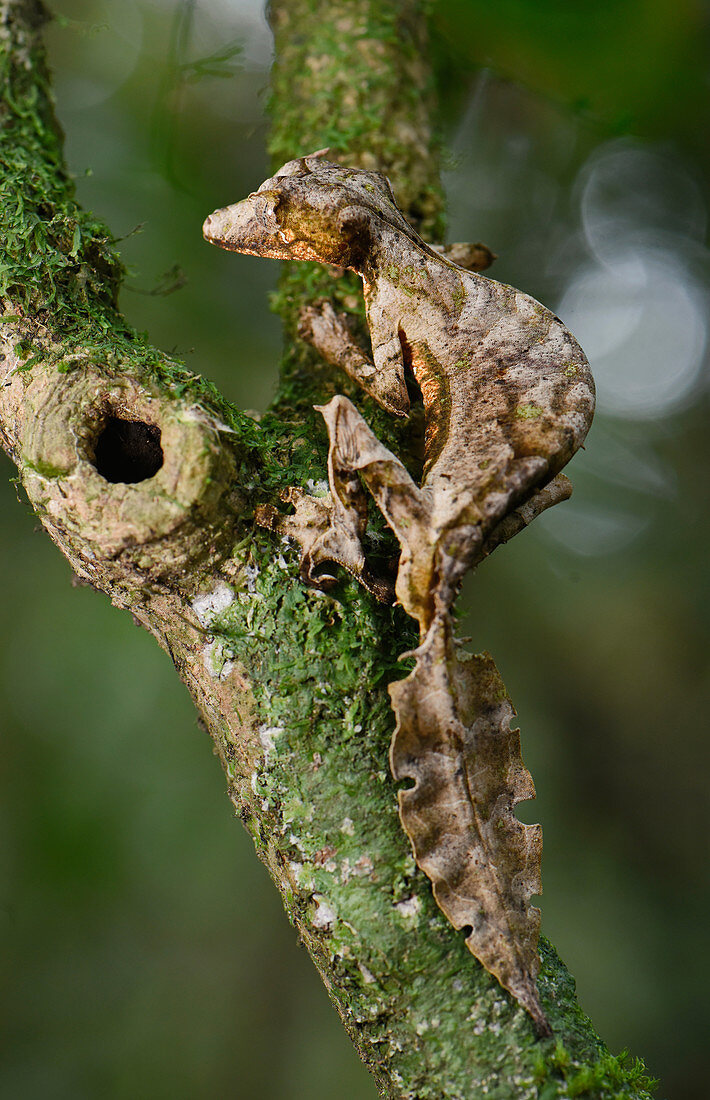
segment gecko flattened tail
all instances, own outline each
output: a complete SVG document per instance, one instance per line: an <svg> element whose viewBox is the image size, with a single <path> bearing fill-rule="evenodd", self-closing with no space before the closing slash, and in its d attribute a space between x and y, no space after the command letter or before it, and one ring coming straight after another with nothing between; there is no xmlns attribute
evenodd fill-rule
<svg viewBox="0 0 710 1100"><path fill-rule="evenodd" d="M515 713L493 661L487 656L474 657L457 653L449 617L437 617L416 654L416 669L405 679L389 686L397 723L389 754L395 780L414 779L414 786L399 792L400 820L410 840L417 863L431 880L437 903L456 929L468 928L466 946L532 1016L539 1035L552 1034L537 992L540 911L529 903L532 896L541 892L540 872L542 841L540 826L522 824L514 815L515 804L534 797L534 786L520 754L519 732L509 727Z"/></svg>

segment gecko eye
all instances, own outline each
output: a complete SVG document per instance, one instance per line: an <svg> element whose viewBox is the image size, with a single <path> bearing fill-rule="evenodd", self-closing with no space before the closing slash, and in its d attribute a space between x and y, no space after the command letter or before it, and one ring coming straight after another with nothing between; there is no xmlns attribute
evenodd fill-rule
<svg viewBox="0 0 710 1100"><path fill-rule="evenodd" d="M286 177L305 175L309 173L305 158L298 158L288 162L281 167L272 179L278 179ZM266 181L267 185L273 181Z"/></svg>
<svg viewBox="0 0 710 1100"><path fill-rule="evenodd" d="M252 207L254 216L261 225L267 230L272 231L278 228L278 221L276 215L276 210L280 203L281 197L279 193L273 190L262 191L254 192L252 197L253 201Z"/></svg>
<svg viewBox="0 0 710 1100"><path fill-rule="evenodd" d="M364 237L369 234L370 224L370 214L364 207L349 205L339 213L337 222L339 230L346 238L352 239L356 237Z"/></svg>

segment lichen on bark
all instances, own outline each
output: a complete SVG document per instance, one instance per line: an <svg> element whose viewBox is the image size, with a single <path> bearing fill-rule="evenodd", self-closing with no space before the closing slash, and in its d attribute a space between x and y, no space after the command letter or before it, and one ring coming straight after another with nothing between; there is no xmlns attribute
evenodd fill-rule
<svg viewBox="0 0 710 1100"><path fill-rule="evenodd" d="M315 429L309 405L333 395L334 377L294 335L298 307L317 296L350 296L324 272L289 271L278 298L288 320L283 386L275 410L258 424L226 403L212 387L132 332L115 309L120 263L106 227L77 208L52 110L40 33L45 11L37 0L6 0L0 6L0 171L2 235L0 418L2 439L48 532L78 573L130 611L164 646L195 699L225 769L229 791L348 1030L384 1097L586 1097L642 1100L649 1085L641 1069L610 1057L575 1001L573 982L551 947L543 942L540 990L556 1039L539 1043L527 1016L471 958L462 939L440 915L397 822L395 789L386 766L392 719L384 684L408 671L396 665L395 654L412 645L412 630L401 611L383 608L351 581L327 596L303 587L294 550L254 524L254 510L290 485L324 478L326 440ZM330 143L358 160L369 149L379 168L391 173L406 211L433 233L441 211L429 98L416 90L432 86L426 62L424 6L411 0L348 1L282 0L272 5L278 61L272 99L274 156L279 160ZM97 467L97 444L111 419L129 420L159 430L164 462L158 472L139 481L108 481ZM391 431L388 419L372 417L378 436Z"/></svg>

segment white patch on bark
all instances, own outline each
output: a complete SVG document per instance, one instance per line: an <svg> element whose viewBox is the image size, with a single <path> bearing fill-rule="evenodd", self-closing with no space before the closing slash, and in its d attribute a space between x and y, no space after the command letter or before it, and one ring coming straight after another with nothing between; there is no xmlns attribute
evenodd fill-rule
<svg viewBox="0 0 710 1100"><path fill-rule="evenodd" d="M421 909L421 900L417 895L412 896L400 902L395 904L395 908L400 914L404 918L408 920L416 920Z"/></svg>
<svg viewBox="0 0 710 1100"><path fill-rule="evenodd" d="M335 922L336 914L323 897L314 894L314 900L317 906L312 918L312 923L318 930L330 930Z"/></svg>
<svg viewBox="0 0 710 1100"><path fill-rule="evenodd" d="M372 973L361 961L358 965L365 984L370 984L375 983L376 979Z"/></svg>
<svg viewBox="0 0 710 1100"><path fill-rule="evenodd" d="M247 591L251 593L255 592L256 588L256 579L259 575L259 570L257 566L252 564L250 564L245 567L244 572Z"/></svg>
<svg viewBox="0 0 710 1100"><path fill-rule="evenodd" d="M325 495L329 494L329 485L327 481L323 480L314 481L313 479L308 479L306 482L306 487L311 494L318 495Z"/></svg>
<svg viewBox="0 0 710 1100"><path fill-rule="evenodd" d="M234 600L234 591L224 583L220 583L211 593L199 595L192 600L192 607L202 627L209 627L214 620L229 607Z"/></svg>
<svg viewBox="0 0 710 1100"><path fill-rule="evenodd" d="M204 666L211 678L223 681L227 679L234 669L235 665L234 661L226 655L229 651L225 651L224 643L214 640L203 648L203 660Z"/></svg>
<svg viewBox="0 0 710 1100"><path fill-rule="evenodd" d="M272 726L270 727L264 724L259 729L259 738L264 750L264 764L268 768L275 750L275 740L284 733L284 727Z"/></svg>

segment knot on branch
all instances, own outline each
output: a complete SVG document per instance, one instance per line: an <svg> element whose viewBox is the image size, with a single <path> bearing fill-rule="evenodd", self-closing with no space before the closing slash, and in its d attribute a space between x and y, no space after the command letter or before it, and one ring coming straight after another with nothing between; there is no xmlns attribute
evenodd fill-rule
<svg viewBox="0 0 710 1100"><path fill-rule="evenodd" d="M231 448L222 445L219 423L202 407L170 398L151 385L74 356L72 362L40 363L27 372L16 369L21 365L12 351L5 360L1 416L11 452L15 454L29 498L52 537L65 551L79 573L94 584L129 589L146 581L175 588L199 563L209 563L229 551L234 540L235 515L242 506L233 489L235 461Z"/></svg>

